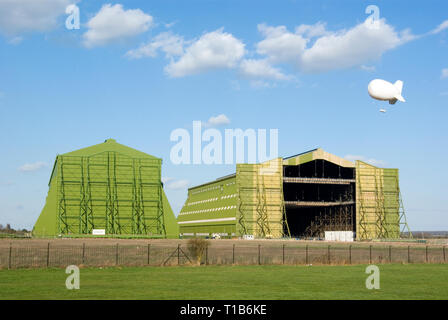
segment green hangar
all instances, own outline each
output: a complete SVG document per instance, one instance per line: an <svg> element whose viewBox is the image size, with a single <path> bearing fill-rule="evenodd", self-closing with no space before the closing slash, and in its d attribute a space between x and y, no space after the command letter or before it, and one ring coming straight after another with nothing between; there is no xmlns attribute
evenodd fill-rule
<svg viewBox="0 0 448 320"><path fill-rule="evenodd" d="M403 232L408 230L400 193L398 169L385 169L357 160L353 162L331 154L319 148L286 158L279 158L257 164L237 164L235 173L189 189L187 199L177 219L181 237L203 236L208 237L214 236L248 238L323 238L326 231L337 231L352 232L356 240L381 239L398 239Z"/></svg>
<svg viewBox="0 0 448 320"><path fill-rule="evenodd" d="M49 190L45 205L33 229L33 236L42 237L72 237L94 235L110 237L178 238L178 227L175 217L165 194L161 180L161 168L162 160L118 143L112 139L108 139L103 143L57 156L49 182Z"/></svg>

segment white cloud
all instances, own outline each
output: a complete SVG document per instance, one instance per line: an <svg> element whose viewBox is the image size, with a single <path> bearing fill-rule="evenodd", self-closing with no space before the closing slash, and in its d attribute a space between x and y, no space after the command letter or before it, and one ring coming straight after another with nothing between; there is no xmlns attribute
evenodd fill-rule
<svg viewBox="0 0 448 320"><path fill-rule="evenodd" d="M36 162L34 163L28 163L21 166L18 170L22 172L32 172L37 171L43 168L48 167L48 164L44 162Z"/></svg>
<svg viewBox="0 0 448 320"><path fill-rule="evenodd" d="M369 72L373 72L377 69L376 68L375 66L371 66L361 65L360 68L365 71Z"/></svg>
<svg viewBox="0 0 448 320"><path fill-rule="evenodd" d="M437 34L447 29L448 29L448 20L443 21L438 27L437 27L428 33L433 34Z"/></svg>
<svg viewBox="0 0 448 320"><path fill-rule="evenodd" d="M17 45L19 44L23 41L23 37L19 36L16 36L12 38L7 42L13 45Z"/></svg>
<svg viewBox="0 0 448 320"><path fill-rule="evenodd" d="M319 36L325 35L329 32L326 31L326 27L325 23L319 22L313 25L307 25L303 24L299 26L295 29L296 34L304 35L307 38L311 38Z"/></svg>
<svg viewBox="0 0 448 320"><path fill-rule="evenodd" d="M89 48L97 46L101 46L116 41L122 41L128 38L135 36L148 30L153 24L153 17L145 13L139 9L134 9L124 10L121 4L112 5L110 4L105 4L96 15L87 22L88 31L83 34L83 42L85 46Z"/></svg>
<svg viewBox="0 0 448 320"><path fill-rule="evenodd" d="M351 29L332 33L318 38L312 46L306 49L300 59L300 68L306 72L321 72L338 69L343 69L361 65L367 62L379 59L383 53L413 39L413 37L407 30L400 35L383 19L378 21L378 28L373 28L364 23L358 25Z"/></svg>
<svg viewBox="0 0 448 320"><path fill-rule="evenodd" d="M205 124L206 127L214 127L223 125L230 124L230 119L224 114L220 114L220 115L213 117L215 116L210 117L208 121Z"/></svg>
<svg viewBox="0 0 448 320"><path fill-rule="evenodd" d="M165 188L175 190L183 189L189 186L189 181L187 180L176 180L175 178L169 177L162 177L162 179L161 179L163 183Z"/></svg>
<svg viewBox="0 0 448 320"><path fill-rule="evenodd" d="M285 26L274 27L263 24L259 24L258 27L259 32L266 38L259 42L256 46L258 54L267 56L270 61L275 63L282 62L298 62L300 55L302 54L306 47L308 40L301 35L292 33L287 30Z"/></svg>
<svg viewBox="0 0 448 320"><path fill-rule="evenodd" d="M204 34L197 40L187 47L184 54L177 61L173 61L164 69L170 77L182 77L188 75L195 74L215 69L224 68L234 68L245 54L245 47L244 43L229 33L223 32L222 28L218 30Z"/></svg>
<svg viewBox="0 0 448 320"><path fill-rule="evenodd" d="M314 25L301 25L295 28L295 33L288 31L285 26L272 27L264 24L258 25L259 30L266 38L257 44L257 53L265 56L271 63L279 63L286 62L291 63L300 70L309 73L323 72L332 70L349 68L357 66L361 67L367 63L378 59L386 52L416 38L408 29L399 33L383 19L379 21L376 29L363 22L350 29L333 32L326 30L325 24L320 22ZM314 44L311 39L315 38Z"/></svg>
<svg viewBox="0 0 448 320"><path fill-rule="evenodd" d="M242 74L248 77L255 78L259 78L279 80L288 80L292 79L292 77L284 74L277 68L271 66L267 60L260 60L249 59L241 61L240 70Z"/></svg>
<svg viewBox="0 0 448 320"><path fill-rule="evenodd" d="M259 87L267 87L272 85L265 79L274 80L290 80L296 77L284 73L281 69L287 64L292 65L296 70L307 73L317 73L340 69L358 68L365 71L373 72L377 69L371 63L380 59L383 54L404 44L427 35L413 35L409 29L397 31L383 19L378 20L376 26L372 26L368 18L366 21L347 29L333 31L327 30L325 22L318 22L312 25L303 24L295 27L294 32L289 31L285 26L269 26L265 24L259 24L257 28L264 38L256 44L256 55L245 59L246 53L244 42L231 34L224 32L222 28L215 31L203 34L200 38L187 42L180 36L167 32L161 33L150 42L136 49L128 51L126 55L131 58L154 57L161 51L172 61L165 67L165 72L171 77L181 77L217 69L229 69L238 67L241 74L252 79L252 86ZM448 27L448 19L431 32L439 33ZM281 64L282 68L276 67Z"/></svg>
<svg viewBox="0 0 448 320"><path fill-rule="evenodd" d="M166 188L174 190L184 189L188 187L189 183L190 184L188 180L174 180L174 181L166 183Z"/></svg>
<svg viewBox="0 0 448 320"><path fill-rule="evenodd" d="M379 166L379 167L387 165L385 161L366 157L361 155L346 155L344 158L351 161L359 160L370 164L374 166Z"/></svg>
<svg viewBox="0 0 448 320"><path fill-rule="evenodd" d="M170 32L164 32L159 34L150 42L142 45L138 48L127 52L126 55L127 57L136 59L146 57L156 57L159 50L163 51L166 57L170 58L174 56L181 56L184 52L184 41L182 37L175 35Z"/></svg>
<svg viewBox="0 0 448 320"><path fill-rule="evenodd" d="M174 21L170 23L166 23L163 25L167 28L170 28L175 25L178 21Z"/></svg>
<svg viewBox="0 0 448 320"><path fill-rule="evenodd" d="M442 79L447 78L448 78L448 68L445 68L441 70L441 77Z"/></svg>
<svg viewBox="0 0 448 320"><path fill-rule="evenodd" d="M174 180L174 178L170 177L162 177L161 180L163 184L165 184L169 182Z"/></svg>
<svg viewBox="0 0 448 320"><path fill-rule="evenodd" d="M34 32L32 31L42 32L50 30L57 26L59 16L65 14L65 9L68 5L78 1L70 0L0 0L0 32L9 36L13 36L27 32Z"/></svg>

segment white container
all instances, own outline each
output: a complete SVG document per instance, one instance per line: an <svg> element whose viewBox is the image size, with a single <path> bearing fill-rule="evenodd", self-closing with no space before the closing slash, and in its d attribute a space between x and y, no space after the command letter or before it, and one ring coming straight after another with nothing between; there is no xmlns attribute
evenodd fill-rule
<svg viewBox="0 0 448 320"><path fill-rule="evenodd" d="M325 231L325 241L332 241L349 242L353 242L354 240L354 232L350 231Z"/></svg>
<svg viewBox="0 0 448 320"><path fill-rule="evenodd" d="M104 235L106 234L105 229L93 229L92 231L92 235Z"/></svg>

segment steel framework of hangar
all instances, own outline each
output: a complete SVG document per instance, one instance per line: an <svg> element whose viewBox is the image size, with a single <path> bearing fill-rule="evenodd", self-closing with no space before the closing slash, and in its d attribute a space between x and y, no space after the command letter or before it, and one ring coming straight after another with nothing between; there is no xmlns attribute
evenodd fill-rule
<svg viewBox="0 0 448 320"><path fill-rule="evenodd" d="M161 168L162 160L118 143L112 139L108 139L103 143L57 156L54 165L49 184L49 190L45 205L33 229L33 236L47 237L62 236L81 236L92 235L93 230L100 230L107 236L116 237L123 236L165 238L178 238L178 227L175 217L165 194L161 180Z"/></svg>
<svg viewBox="0 0 448 320"><path fill-rule="evenodd" d="M219 235L223 237L238 237L253 236L259 238L305 237L322 238L325 231L354 231L357 240L378 239L398 239L404 231L410 233L407 225L400 192L398 169L390 169L380 168L358 160L354 162L338 157L319 148L284 159L280 158L257 164L237 164L235 173L189 189L187 199L178 217L179 231L182 237Z"/></svg>

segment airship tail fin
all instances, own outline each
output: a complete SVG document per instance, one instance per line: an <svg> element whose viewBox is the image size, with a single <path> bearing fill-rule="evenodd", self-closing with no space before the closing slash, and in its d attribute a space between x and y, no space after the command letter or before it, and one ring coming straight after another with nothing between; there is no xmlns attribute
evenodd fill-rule
<svg viewBox="0 0 448 320"><path fill-rule="evenodd" d="M401 96L403 85L403 81L399 80L397 80L394 84L399 93L400 94L395 95L394 98L395 102L394 102L395 104L396 100L403 102L405 102L405 99Z"/></svg>
<svg viewBox="0 0 448 320"><path fill-rule="evenodd" d="M399 80L397 80L394 84L395 88L396 87L400 94L401 94L403 86L403 81Z"/></svg>
<svg viewBox="0 0 448 320"><path fill-rule="evenodd" d="M406 102L406 100L400 95L396 95L394 98L394 99L402 102Z"/></svg>

